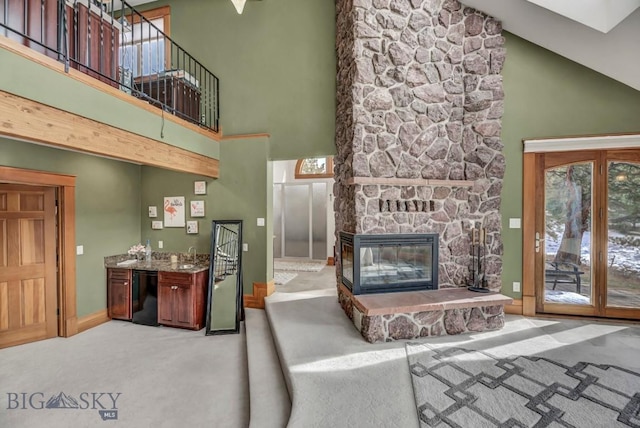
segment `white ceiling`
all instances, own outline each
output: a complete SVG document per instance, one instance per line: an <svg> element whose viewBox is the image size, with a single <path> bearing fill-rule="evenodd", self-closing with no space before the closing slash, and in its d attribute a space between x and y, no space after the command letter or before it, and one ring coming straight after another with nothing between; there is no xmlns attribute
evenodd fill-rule
<svg viewBox="0 0 640 428"><path fill-rule="evenodd" d="M504 29L529 41L621 82L640 91L640 7L640 0L461 0L464 4L482 11L502 21ZM129 4L136 5L150 2L150 0L128 0ZM555 12L545 7L553 8Z"/></svg>
<svg viewBox="0 0 640 428"><path fill-rule="evenodd" d="M565 0L561 1L553 0L527 0L533 3L588 26L596 29L604 33L608 32L632 13L640 6L640 0Z"/></svg>

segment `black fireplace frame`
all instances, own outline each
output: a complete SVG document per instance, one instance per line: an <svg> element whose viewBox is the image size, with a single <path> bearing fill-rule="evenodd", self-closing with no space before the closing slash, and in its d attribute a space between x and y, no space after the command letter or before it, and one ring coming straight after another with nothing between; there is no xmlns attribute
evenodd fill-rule
<svg viewBox="0 0 640 428"><path fill-rule="evenodd" d="M411 291L438 290L438 272L439 238L438 234L355 234L342 231L339 233L340 241L339 251L337 255L340 259L341 270L340 275L342 284L350 290L353 295ZM431 280L424 279L406 282L401 285L383 286L361 286L360 269L355 268L360 265L360 248L378 246L382 244L388 247L392 246L431 245L431 263L432 269ZM353 249L353 283L344 276L344 264L342 259L343 251L343 244L350 245Z"/></svg>

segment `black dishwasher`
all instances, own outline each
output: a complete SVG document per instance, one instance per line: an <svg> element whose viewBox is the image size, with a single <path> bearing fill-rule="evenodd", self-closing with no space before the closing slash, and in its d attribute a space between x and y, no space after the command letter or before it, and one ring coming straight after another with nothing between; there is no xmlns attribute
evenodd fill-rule
<svg viewBox="0 0 640 428"><path fill-rule="evenodd" d="M157 305L158 290L157 279L157 271L133 270L132 305L132 323L154 326L158 326Z"/></svg>

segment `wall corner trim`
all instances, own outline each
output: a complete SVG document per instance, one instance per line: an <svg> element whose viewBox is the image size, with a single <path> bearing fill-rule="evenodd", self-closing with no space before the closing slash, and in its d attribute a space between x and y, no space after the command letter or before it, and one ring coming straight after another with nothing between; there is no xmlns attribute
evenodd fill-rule
<svg viewBox="0 0 640 428"><path fill-rule="evenodd" d="M513 299L513 302L504 306L504 312L507 314L519 315L523 315L523 304L522 299Z"/></svg>
<svg viewBox="0 0 640 428"><path fill-rule="evenodd" d="M77 318L77 332L80 333L102 324L111 320L108 314L108 310L106 308L85 316Z"/></svg>
<svg viewBox="0 0 640 428"><path fill-rule="evenodd" d="M273 279L265 283L253 283L253 294L244 294L244 306L247 308L264 309L265 305L264 298L274 293L275 291L275 282Z"/></svg>

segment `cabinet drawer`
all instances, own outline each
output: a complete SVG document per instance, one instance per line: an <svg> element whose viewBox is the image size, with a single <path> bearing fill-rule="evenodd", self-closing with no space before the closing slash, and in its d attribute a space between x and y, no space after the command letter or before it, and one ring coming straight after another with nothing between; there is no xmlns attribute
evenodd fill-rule
<svg viewBox="0 0 640 428"><path fill-rule="evenodd" d="M190 273L185 273L163 272L159 272L158 281L164 283L171 283L177 285L191 285L193 280L193 275Z"/></svg>
<svg viewBox="0 0 640 428"><path fill-rule="evenodd" d="M128 269L110 269L108 270L110 279L119 280L128 280L129 278L130 270Z"/></svg>

